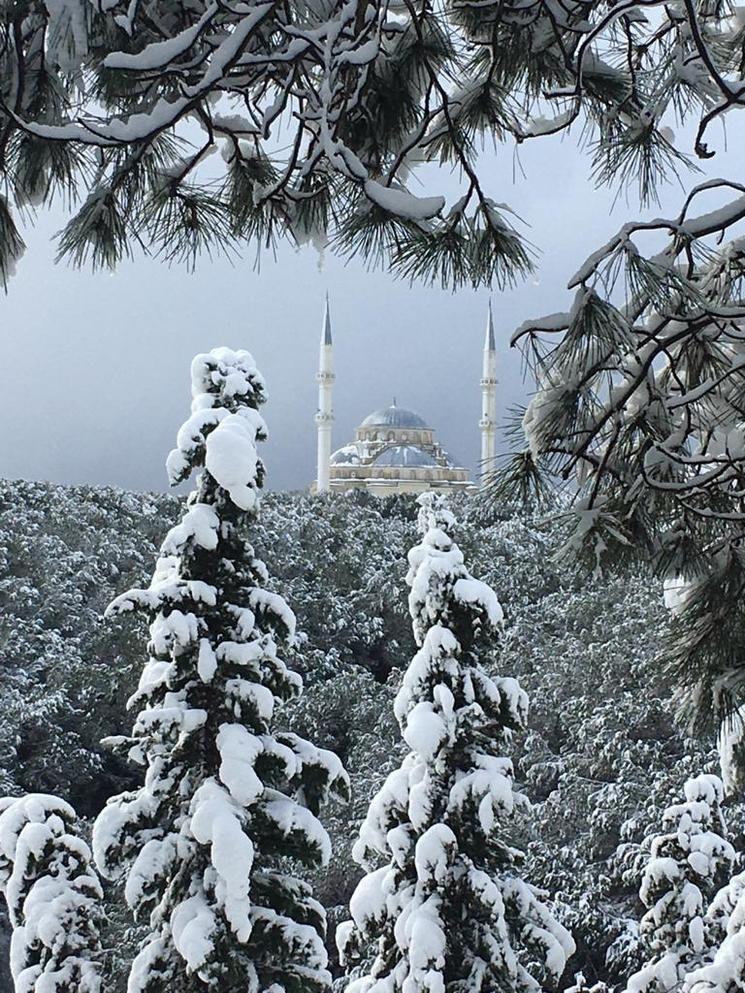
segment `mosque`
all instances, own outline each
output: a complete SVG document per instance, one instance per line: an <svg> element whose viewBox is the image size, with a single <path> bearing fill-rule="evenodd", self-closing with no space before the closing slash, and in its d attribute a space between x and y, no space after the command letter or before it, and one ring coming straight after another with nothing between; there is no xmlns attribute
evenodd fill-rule
<svg viewBox="0 0 745 993"><path fill-rule="evenodd" d="M318 374L318 409L315 417L317 429L317 475L313 488L316 492L364 489L380 497L400 493L419 493L430 490L451 492L472 491L476 488L466 468L458 466L438 442L434 428L415 412L393 403L368 415L356 429L354 439L332 452L332 428L334 420L332 398L334 381L333 346L329 306L327 298L321 337ZM496 456L496 354L492 314L490 305L484 345L481 385L482 414L479 424L481 435L481 463L487 465Z"/></svg>

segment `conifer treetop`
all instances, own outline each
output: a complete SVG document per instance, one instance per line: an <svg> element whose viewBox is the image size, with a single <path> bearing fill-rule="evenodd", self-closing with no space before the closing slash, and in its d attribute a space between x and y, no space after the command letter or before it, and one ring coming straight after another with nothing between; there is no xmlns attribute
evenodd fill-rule
<svg viewBox="0 0 745 993"><path fill-rule="evenodd" d="M640 932L648 953L648 961L628 980L627 993L663 993L676 988L707 959L711 948L707 911L714 895L729 876L735 857L734 849L726 838L726 830L721 810L723 787L720 778L710 774L702 774L686 781L684 788L685 802L669 806L663 813L662 833L651 839L650 858L644 869L639 895L647 910L641 922Z"/></svg>

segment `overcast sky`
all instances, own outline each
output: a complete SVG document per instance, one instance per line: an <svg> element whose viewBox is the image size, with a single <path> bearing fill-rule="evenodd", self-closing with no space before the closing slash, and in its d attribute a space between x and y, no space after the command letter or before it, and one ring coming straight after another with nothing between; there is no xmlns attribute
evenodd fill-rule
<svg viewBox="0 0 745 993"><path fill-rule="evenodd" d="M276 261L267 253L257 273L251 256L237 263L203 260L194 274L140 257L113 274L93 274L54 264L51 237L63 218L43 214L27 236L29 247L5 298L0 299L0 364L4 398L0 436L0 475L69 483L102 483L137 489L165 488L164 460L189 409L189 363L194 354L222 344L251 350L267 381L269 401L263 411L271 434L263 450L271 489L305 488L315 476L316 365L324 296L330 295L336 359L334 448L351 439L355 426L372 410L396 400L425 417L457 461L475 471L479 455L480 365L488 292L462 291L456 294L406 284L330 257L321 260L315 251L282 249ZM571 141L554 138L524 145L519 156L525 176L516 176L513 152L503 148L489 168L489 194L510 204L529 225L525 233L542 251L536 276L512 291L492 296L497 336L500 416L526 395L519 356L507 347L511 331L526 318L567 308L570 298L564 286L581 261L639 208L634 202L613 204L613 194L592 188L587 160L575 151ZM683 198L677 185L664 190L662 212L676 213ZM736 154L715 158L712 168L725 175ZM444 176L446 193L454 187Z"/></svg>

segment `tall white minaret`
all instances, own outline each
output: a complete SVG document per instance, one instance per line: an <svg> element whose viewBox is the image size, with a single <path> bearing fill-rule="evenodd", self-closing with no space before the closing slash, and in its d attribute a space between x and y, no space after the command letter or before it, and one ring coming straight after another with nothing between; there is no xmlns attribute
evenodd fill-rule
<svg viewBox="0 0 745 993"><path fill-rule="evenodd" d="M334 419L332 403L332 390L335 377L333 370L333 353L329 302L327 293L320 344L319 365L317 376L318 386L318 408L315 418L317 426L317 465L316 488L317 492L329 491L330 486L330 464L332 425Z"/></svg>
<svg viewBox="0 0 745 993"><path fill-rule="evenodd" d="M491 470L496 454L496 353L491 301L489 301L488 314L482 361L482 377L480 381L482 397L482 414L479 424L481 432L481 480Z"/></svg>

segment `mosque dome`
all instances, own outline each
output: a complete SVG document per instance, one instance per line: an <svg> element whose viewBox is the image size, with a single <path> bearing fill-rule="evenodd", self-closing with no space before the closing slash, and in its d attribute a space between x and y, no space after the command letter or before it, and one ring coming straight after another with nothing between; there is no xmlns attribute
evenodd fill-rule
<svg viewBox="0 0 745 993"><path fill-rule="evenodd" d="M356 429L354 440L329 454L329 485L331 490L343 490L363 488L378 495L388 495L394 493L419 493L429 490L469 490L473 488L466 469L456 465L437 440L435 432L421 416L406 408L400 407L394 402L391 406L379 409L368 415Z"/></svg>
<svg viewBox="0 0 745 993"><path fill-rule="evenodd" d="M430 428L425 421L416 413L403 407L398 407L395 403L388 407L377 410L370 414L362 421L360 428L381 427L422 429L426 430Z"/></svg>

